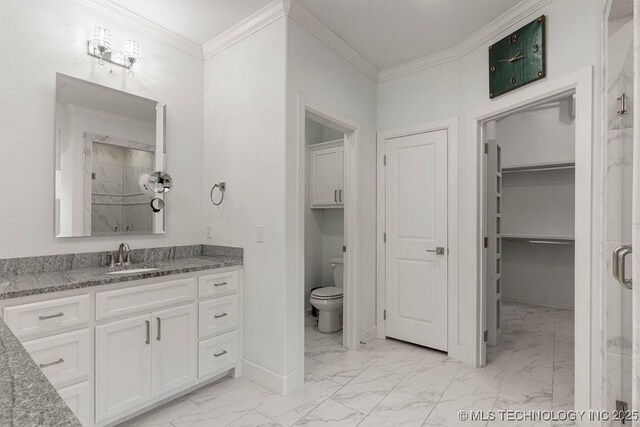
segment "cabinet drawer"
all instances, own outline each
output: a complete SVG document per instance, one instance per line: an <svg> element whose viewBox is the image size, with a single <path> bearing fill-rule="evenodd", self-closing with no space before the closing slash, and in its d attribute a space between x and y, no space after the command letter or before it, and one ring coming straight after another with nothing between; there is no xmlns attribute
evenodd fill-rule
<svg viewBox="0 0 640 427"><path fill-rule="evenodd" d="M231 332L199 343L199 378L213 375L232 368L237 361L237 332Z"/></svg>
<svg viewBox="0 0 640 427"><path fill-rule="evenodd" d="M99 320L105 319L152 310L169 305L174 305L192 302L196 299L196 279L193 278L179 280L103 292L96 294L96 319Z"/></svg>
<svg viewBox="0 0 640 427"><path fill-rule="evenodd" d="M89 329L62 334L23 343L24 347L34 360L54 387L59 388L89 379L90 365L90 336Z"/></svg>
<svg viewBox="0 0 640 427"><path fill-rule="evenodd" d="M92 425L91 420L91 394L90 383L88 381L78 384L58 390L58 392L67 405L78 419L83 426L87 426Z"/></svg>
<svg viewBox="0 0 640 427"><path fill-rule="evenodd" d="M237 295L232 295L199 303L199 338L217 335L237 329L238 314L237 299Z"/></svg>
<svg viewBox="0 0 640 427"><path fill-rule="evenodd" d="M90 295L80 295L76 296L9 307L4 308L4 318L6 323L19 339L40 334L49 334L72 327L88 325L89 319L89 307Z"/></svg>
<svg viewBox="0 0 640 427"><path fill-rule="evenodd" d="M238 288L238 271L230 271L228 272L220 273L199 277L199 294L200 298L225 295L237 292Z"/></svg>

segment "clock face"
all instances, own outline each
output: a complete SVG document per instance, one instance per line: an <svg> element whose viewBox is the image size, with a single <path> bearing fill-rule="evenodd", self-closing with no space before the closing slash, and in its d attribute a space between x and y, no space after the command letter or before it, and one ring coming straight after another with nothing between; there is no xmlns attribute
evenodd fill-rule
<svg viewBox="0 0 640 427"><path fill-rule="evenodd" d="M489 74L490 98L493 98L546 76L546 51L545 16L543 15L489 47Z"/></svg>

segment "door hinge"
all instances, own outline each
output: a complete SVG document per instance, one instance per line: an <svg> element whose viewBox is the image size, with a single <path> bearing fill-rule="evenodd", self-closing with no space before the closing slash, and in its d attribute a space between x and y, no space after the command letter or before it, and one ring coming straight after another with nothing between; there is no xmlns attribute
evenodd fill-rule
<svg viewBox="0 0 640 427"><path fill-rule="evenodd" d="M487 154L488 154L489 150L489 144L485 142L484 145L484 153Z"/></svg>
<svg viewBox="0 0 640 427"><path fill-rule="evenodd" d="M488 330L485 330L483 334L483 338L484 342L487 342L488 340Z"/></svg>
<svg viewBox="0 0 640 427"><path fill-rule="evenodd" d="M484 248L488 248L489 241L488 237L484 237L484 241L483 244Z"/></svg>
<svg viewBox="0 0 640 427"><path fill-rule="evenodd" d="M385 154L383 157L383 165L386 166L387 162L387 157Z"/></svg>
<svg viewBox="0 0 640 427"><path fill-rule="evenodd" d="M387 236L385 231L383 234L383 241L385 244L387 240Z"/></svg>
<svg viewBox="0 0 640 427"><path fill-rule="evenodd" d="M630 421L630 413L629 415L625 415L629 412L628 406L628 402L617 400L616 401L616 411L620 416L621 425L622 424L626 424L627 419L628 420Z"/></svg>
<svg viewBox="0 0 640 427"><path fill-rule="evenodd" d="M383 310L383 319L386 320L386 310L387 309Z"/></svg>
<svg viewBox="0 0 640 427"><path fill-rule="evenodd" d="M343 246L342 247L342 252L345 253L346 253L347 249L346 245L345 245Z"/></svg>

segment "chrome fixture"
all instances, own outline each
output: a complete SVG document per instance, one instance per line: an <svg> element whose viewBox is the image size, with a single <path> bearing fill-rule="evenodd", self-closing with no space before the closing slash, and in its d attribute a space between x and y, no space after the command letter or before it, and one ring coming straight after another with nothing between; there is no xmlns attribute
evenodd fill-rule
<svg viewBox="0 0 640 427"><path fill-rule="evenodd" d="M88 54L99 59L99 65L104 65L106 62L127 68L131 77L135 76L133 69L134 65L141 62L142 48L140 42L133 40L126 40L123 44L123 51L112 49L111 44L111 31L102 27L95 27L94 34L92 39L88 41Z"/></svg>
<svg viewBox="0 0 640 427"><path fill-rule="evenodd" d="M118 250L116 255L112 253L109 253L107 258L109 267L122 266L127 266L131 264L131 251L130 246L126 243L121 243Z"/></svg>
<svg viewBox="0 0 640 427"><path fill-rule="evenodd" d="M622 115L626 113L628 111L627 106L627 96L625 93L621 93L623 94L618 98L617 99L618 106L616 111L617 115Z"/></svg>
<svg viewBox="0 0 640 427"><path fill-rule="evenodd" d="M625 275L626 267L626 256L632 253L632 246L620 246L613 250L612 268L612 272L614 277L619 283L623 288L631 290L632 288L632 279L630 278L627 279Z"/></svg>

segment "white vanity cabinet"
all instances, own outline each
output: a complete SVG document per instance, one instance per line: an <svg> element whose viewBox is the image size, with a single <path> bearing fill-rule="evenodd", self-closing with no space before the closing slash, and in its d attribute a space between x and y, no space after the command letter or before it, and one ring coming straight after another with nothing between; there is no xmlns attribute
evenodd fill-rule
<svg viewBox="0 0 640 427"><path fill-rule="evenodd" d="M225 375L232 369L235 376L240 375L241 348L241 267L231 267L212 270L32 296L0 301L3 318L84 426L112 425Z"/></svg>
<svg viewBox="0 0 640 427"><path fill-rule="evenodd" d="M313 144L309 146L310 164L310 182L311 208L339 208L344 206L344 140L339 140L325 143Z"/></svg>

